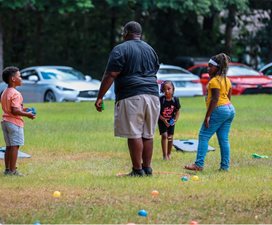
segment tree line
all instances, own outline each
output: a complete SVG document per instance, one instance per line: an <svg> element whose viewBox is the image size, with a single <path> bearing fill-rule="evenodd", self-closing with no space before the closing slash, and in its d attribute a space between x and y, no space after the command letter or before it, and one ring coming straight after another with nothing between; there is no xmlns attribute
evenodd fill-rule
<svg viewBox="0 0 272 225"><path fill-rule="evenodd" d="M122 41L121 32L123 24L131 20L135 20L141 23L143 27L143 39L150 43L158 53L161 62L173 64L179 56L210 56L219 52L224 51L239 60L247 47L257 42L260 47L263 59L267 61L272 60L271 22L272 12L267 9L272 9L272 2L267 0L144 0L0 0L0 71L5 66L14 65L20 68L38 65L65 65L74 67L97 78L101 79L107 60L109 52L115 45ZM257 9L267 11L269 16L258 22L264 25L262 29L254 33L246 28L248 21L242 20ZM239 36L234 35L234 28L238 28L240 32Z"/></svg>

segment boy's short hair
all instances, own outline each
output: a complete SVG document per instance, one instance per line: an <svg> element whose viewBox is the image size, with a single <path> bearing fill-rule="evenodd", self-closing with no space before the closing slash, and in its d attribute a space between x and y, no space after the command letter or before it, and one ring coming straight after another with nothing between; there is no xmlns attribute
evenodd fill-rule
<svg viewBox="0 0 272 225"><path fill-rule="evenodd" d="M4 82L8 84L9 82L10 77L14 76L19 70L19 68L12 66L8 67L7 67L3 70L2 74L2 78Z"/></svg>

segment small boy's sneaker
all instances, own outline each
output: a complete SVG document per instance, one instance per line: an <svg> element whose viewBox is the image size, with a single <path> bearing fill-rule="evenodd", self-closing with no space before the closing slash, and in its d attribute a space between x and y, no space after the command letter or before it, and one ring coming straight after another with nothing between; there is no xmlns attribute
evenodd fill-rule
<svg viewBox="0 0 272 225"><path fill-rule="evenodd" d="M18 176L25 176L25 175L21 173L17 170L13 171L11 171L10 170L9 175Z"/></svg>
<svg viewBox="0 0 272 225"><path fill-rule="evenodd" d="M142 168L144 171L146 176L152 176L153 170L151 167L142 167Z"/></svg>
<svg viewBox="0 0 272 225"><path fill-rule="evenodd" d="M132 168L132 171L128 174L127 175L127 176L136 177L141 177L145 176L145 173L143 169L136 169Z"/></svg>

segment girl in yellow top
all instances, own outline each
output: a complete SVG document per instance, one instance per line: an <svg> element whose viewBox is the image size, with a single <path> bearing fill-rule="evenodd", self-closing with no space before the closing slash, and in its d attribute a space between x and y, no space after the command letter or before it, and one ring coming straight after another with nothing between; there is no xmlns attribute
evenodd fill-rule
<svg viewBox="0 0 272 225"><path fill-rule="evenodd" d="M185 166L185 169L191 170L202 171L204 166L204 162L208 148L208 142L215 132L216 133L220 147L221 157L220 170L226 171L229 169L230 155L230 146L228 137L232 121L235 115L235 110L231 102L231 82L226 76L227 71L230 60L229 56L223 53L214 56L209 60L208 67L208 71L210 78L210 80L207 87L208 93L206 100L207 112L203 123L199 133L199 141L197 155L195 163L190 165Z"/></svg>

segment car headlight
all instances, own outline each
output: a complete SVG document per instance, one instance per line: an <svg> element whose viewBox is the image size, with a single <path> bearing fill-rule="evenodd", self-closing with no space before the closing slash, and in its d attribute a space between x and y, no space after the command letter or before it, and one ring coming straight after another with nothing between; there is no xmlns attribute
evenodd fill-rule
<svg viewBox="0 0 272 225"><path fill-rule="evenodd" d="M56 86L56 88L60 89L58 90L67 91L76 91L73 89L71 89L59 86Z"/></svg>

